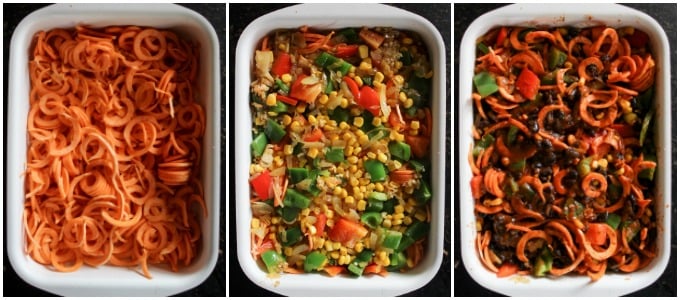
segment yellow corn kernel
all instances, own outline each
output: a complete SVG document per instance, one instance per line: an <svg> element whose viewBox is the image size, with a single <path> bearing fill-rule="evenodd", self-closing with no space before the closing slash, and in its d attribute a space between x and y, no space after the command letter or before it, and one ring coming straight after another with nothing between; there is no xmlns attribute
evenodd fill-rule
<svg viewBox="0 0 680 300"><path fill-rule="evenodd" d="M407 265L410 269L411 268L415 267L415 264L412 258L408 258L407 261Z"/></svg>
<svg viewBox="0 0 680 300"><path fill-rule="evenodd" d="M346 247L345 248L344 246L339 249L341 255L345 256L346 254L347 256L348 251Z"/></svg>
<svg viewBox="0 0 680 300"><path fill-rule="evenodd" d="M410 216L405 216L403 220L403 224L408 225L412 224L412 220Z"/></svg>
<svg viewBox="0 0 680 300"><path fill-rule="evenodd" d="M340 242L334 242L333 244L333 248L334 250L338 250L341 249L341 245L342 246Z"/></svg>
<svg viewBox="0 0 680 300"><path fill-rule="evenodd" d="M367 58L369 54L369 50L367 45L360 45L358 48L359 57L362 59L363 59Z"/></svg>
<svg viewBox="0 0 680 300"><path fill-rule="evenodd" d="M254 173L260 173L264 171L262 170L264 170L262 166L258 165L254 165L253 167Z"/></svg>
<svg viewBox="0 0 680 300"><path fill-rule="evenodd" d="M403 85L404 81L404 79L402 75L396 75L394 78L394 82L398 85ZM405 93L404 96L404 101L406 97L405 98ZM401 99L401 94L400 96L400 101ZM400 94L403 93L402 91Z"/></svg>
<svg viewBox="0 0 680 300"><path fill-rule="evenodd" d="M374 117L372 120L372 125L377 127L381 125L382 121L380 118L378 118Z"/></svg>
<svg viewBox="0 0 680 300"><path fill-rule="evenodd" d="M281 76L281 80L285 83L287 84L291 82L292 81L292 77L291 74L287 73Z"/></svg>
<svg viewBox="0 0 680 300"><path fill-rule="evenodd" d="M355 117L353 121L353 125L357 127L362 127L364 125L364 121L363 117Z"/></svg>
<svg viewBox="0 0 680 300"><path fill-rule="evenodd" d="M290 129L294 132L299 133L303 131L304 129L302 125L296 120L297 121L292 121L290 125Z"/></svg>
<svg viewBox="0 0 680 300"><path fill-rule="evenodd" d="M390 219L384 218L382 223L383 227L389 228L392 227L392 223Z"/></svg>
<svg viewBox="0 0 680 300"><path fill-rule="evenodd" d="M359 87L361 87L363 84L363 79L362 81L361 77L357 76L354 76L352 77L355 82L356 82Z"/></svg>
<svg viewBox="0 0 680 300"><path fill-rule="evenodd" d="M426 219L426 215L425 213L421 211L417 211L415 215L415 218L422 222L424 222Z"/></svg>
<svg viewBox="0 0 680 300"><path fill-rule="evenodd" d="M281 217L278 217L276 216L271 218L271 223L275 225L279 224L281 219Z"/></svg>
<svg viewBox="0 0 680 300"><path fill-rule="evenodd" d="M357 202L357 210L360 211L364 211L366 208L367 202L365 200L361 200Z"/></svg>
<svg viewBox="0 0 680 300"><path fill-rule="evenodd" d="M324 104L328 103L329 98L328 95L324 94L322 94L320 98L319 96L318 102L321 104L326 105Z"/></svg>
<svg viewBox="0 0 680 300"><path fill-rule="evenodd" d="M324 242L324 246L327 251L331 251L335 250L333 248L333 242L329 241L331 240L327 240Z"/></svg>
<svg viewBox="0 0 680 300"><path fill-rule="evenodd" d="M331 219L328 221L331 221L331 223L334 216L334 211L332 210L328 210L325 212L327 219Z"/></svg>
<svg viewBox="0 0 680 300"><path fill-rule="evenodd" d="M381 183L376 183L375 186L375 191L379 192L383 192L384 190L384 185Z"/></svg>
<svg viewBox="0 0 680 300"><path fill-rule="evenodd" d="M299 113L304 113L306 109L306 105L303 103L301 103L297 105L296 110Z"/></svg>
<svg viewBox="0 0 680 300"><path fill-rule="evenodd" d="M412 39L408 37L404 37L402 40L402 43L405 45L410 45L414 42L413 41Z"/></svg>
<svg viewBox="0 0 680 300"><path fill-rule="evenodd" d="M376 158L376 154L373 152L368 152L366 155L367 157L371 159L375 159Z"/></svg>
<svg viewBox="0 0 680 300"><path fill-rule="evenodd" d="M332 251L330 255L331 257L332 258L338 260L340 256L339 252L337 251L333 251L333 253Z"/></svg>
<svg viewBox="0 0 680 300"><path fill-rule="evenodd" d="M355 66L351 66L349 72L350 73L354 73L356 72L356 68ZM338 75L339 78L342 74L341 75L340 71L339 71L336 73L340 75Z"/></svg>
<svg viewBox="0 0 680 300"><path fill-rule="evenodd" d="M353 196L347 196L344 200L345 203L348 204L352 204L356 201L355 200Z"/></svg>
<svg viewBox="0 0 680 300"><path fill-rule="evenodd" d="M393 215L393 220L400 220L404 218L405 217L403 213L401 212L397 212L395 208L395 213Z"/></svg>
<svg viewBox="0 0 680 300"><path fill-rule="evenodd" d="M566 67L564 68L571 69L573 65L571 62L567 61L568 62L565 62L564 66Z"/></svg>
<svg viewBox="0 0 680 300"><path fill-rule="evenodd" d="M275 106L276 104L276 93L271 93L267 95L266 100L266 105L269 106Z"/></svg>
<svg viewBox="0 0 680 300"><path fill-rule="evenodd" d="M400 204L395 206L394 207L394 213L397 214L402 214L402 216L403 218L404 206Z"/></svg>
<svg viewBox="0 0 680 300"><path fill-rule="evenodd" d="M420 128L420 124L419 121L415 120L412 120L410 124L410 128L416 130Z"/></svg>
<svg viewBox="0 0 680 300"><path fill-rule="evenodd" d="M398 70L402 68L403 67L403 63L400 61L396 61L395 64L395 69Z"/></svg>
<svg viewBox="0 0 680 300"><path fill-rule="evenodd" d="M362 61L359 66L359 70L366 72L371 71L372 69L372 64L364 61Z"/></svg>
<svg viewBox="0 0 680 300"><path fill-rule="evenodd" d="M413 106L413 100L412 98L408 98L404 103L404 107L408 109L409 108Z"/></svg>
<svg viewBox="0 0 680 300"><path fill-rule="evenodd" d="M256 218L253 218L251 221L251 227L254 228L259 228L260 226L260 220Z"/></svg>
<svg viewBox="0 0 680 300"><path fill-rule="evenodd" d="M310 209L308 208L306 208L302 210L301 213L304 216L308 216L310 212Z"/></svg>
<svg viewBox="0 0 680 300"><path fill-rule="evenodd" d="M360 146L355 146L354 149L354 153L352 154L357 155L360 153L361 153L362 149Z"/></svg>
<svg viewBox="0 0 680 300"><path fill-rule="evenodd" d="M333 191L333 194L337 196L341 194L342 194L342 188L340 186L336 186Z"/></svg>
<svg viewBox="0 0 680 300"><path fill-rule="evenodd" d="M387 160L387 156L383 153L379 153L377 157L379 161L385 163Z"/></svg>
<svg viewBox="0 0 680 300"><path fill-rule="evenodd" d="M318 122L316 117L312 115L309 115L308 118L309 123L312 125L316 125L317 123Z"/></svg>
<svg viewBox="0 0 680 300"><path fill-rule="evenodd" d="M382 83L384 79L385 78L383 73L381 72L376 72L376 74L374 76L374 86L375 84L376 83Z"/></svg>
<svg viewBox="0 0 680 300"><path fill-rule="evenodd" d="M309 156L311 158L316 158L318 156L319 152L318 148L312 148L307 152L307 156Z"/></svg>
<svg viewBox="0 0 680 300"><path fill-rule="evenodd" d="M367 144L370 140L370 138L366 135L361 135L359 138L358 142L362 145L363 145Z"/></svg>
<svg viewBox="0 0 680 300"><path fill-rule="evenodd" d="M343 108L347 108L349 104L348 100L347 99L343 97L344 98L341 98L340 106Z"/></svg>
<svg viewBox="0 0 680 300"><path fill-rule="evenodd" d="M404 103L407 99L408 98L404 92L400 92L399 94L399 98L400 102Z"/></svg>
<svg viewBox="0 0 680 300"><path fill-rule="evenodd" d="M346 189L343 189L341 197L344 198L348 196L348 193Z"/></svg>
<svg viewBox="0 0 680 300"><path fill-rule="evenodd" d="M290 247L285 247L284 250L284 254L287 256L291 256L293 253L293 249Z"/></svg>
<svg viewBox="0 0 680 300"><path fill-rule="evenodd" d="M364 248L364 244L361 242L357 242L354 246L354 250L358 253L362 252Z"/></svg>
<svg viewBox="0 0 680 300"><path fill-rule="evenodd" d="M350 164L357 164L358 162L358 157L353 155L354 156L349 156L347 159Z"/></svg>
<svg viewBox="0 0 680 300"><path fill-rule="evenodd" d="M395 227L401 225L403 221L402 219L395 219L397 220L392 220L392 224L394 228Z"/></svg>

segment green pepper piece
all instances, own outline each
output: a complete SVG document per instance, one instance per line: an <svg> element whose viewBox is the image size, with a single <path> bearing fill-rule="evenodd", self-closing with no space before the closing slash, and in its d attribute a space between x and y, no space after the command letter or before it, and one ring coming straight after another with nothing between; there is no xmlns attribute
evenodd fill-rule
<svg viewBox="0 0 680 300"><path fill-rule="evenodd" d="M417 203L420 205L426 204L431 198L432 196L430 188L426 181L421 181L419 187L415 190L413 194L415 198Z"/></svg>
<svg viewBox="0 0 680 300"><path fill-rule="evenodd" d="M271 107L270 106L270 111L278 113L284 113L288 111L288 105L280 101L277 101L275 105Z"/></svg>
<svg viewBox="0 0 680 300"><path fill-rule="evenodd" d="M329 118L332 120L336 121L338 125L342 122L348 122L350 117L350 114L348 110L340 107L337 107L329 113Z"/></svg>
<svg viewBox="0 0 680 300"><path fill-rule="evenodd" d="M304 263L304 271L308 273L313 271L317 271L321 270L326 263L327 261L327 257L323 254L321 252L315 251L310 253L306 256Z"/></svg>
<svg viewBox="0 0 680 300"><path fill-rule="evenodd" d="M272 274L276 273L280 273L282 271L284 259L279 253L274 250L267 250L261 254L262 261L263 261L267 269L268 273Z"/></svg>
<svg viewBox="0 0 680 300"><path fill-rule="evenodd" d="M609 213L611 214L608 214L606 221L607 224L615 230L617 230L621 222L621 217L617 214L613 213Z"/></svg>
<svg viewBox="0 0 680 300"><path fill-rule="evenodd" d="M516 194L519 190L519 186L517 182L515 181L513 177L509 176L510 177L505 177L507 178L505 183L504 190L507 194L512 195Z"/></svg>
<svg viewBox="0 0 680 300"><path fill-rule="evenodd" d="M285 223L290 223L294 222L297 218L301 210L300 208L294 207L287 207L289 206L281 208L281 213L280 213Z"/></svg>
<svg viewBox="0 0 680 300"><path fill-rule="evenodd" d="M315 64L316 64L331 71L339 71L343 76L346 75L352 66L352 65L348 63L342 59L336 57L326 52L321 52L315 60Z"/></svg>
<svg viewBox="0 0 680 300"><path fill-rule="evenodd" d="M303 143L297 143L293 148L293 155L297 156L298 155L303 152L304 148L303 147Z"/></svg>
<svg viewBox="0 0 680 300"><path fill-rule="evenodd" d="M417 241L415 240L410 236L405 234L402 234L402 237L400 241L399 246L394 251L401 252L403 251Z"/></svg>
<svg viewBox="0 0 680 300"><path fill-rule="evenodd" d="M305 179L309 176L309 171L305 168L288 168L288 172L290 179L290 183L292 184L296 184Z"/></svg>
<svg viewBox="0 0 680 300"><path fill-rule="evenodd" d="M556 76L555 72L551 72L547 73L541 77L541 85L555 85L556 83Z"/></svg>
<svg viewBox="0 0 680 300"><path fill-rule="evenodd" d="M590 173L591 169L591 163L593 159L593 155L585 158L580 161L577 167L578 172L581 177L583 177Z"/></svg>
<svg viewBox="0 0 680 300"><path fill-rule="evenodd" d="M407 263L407 259L403 252L395 252L391 254L390 255L390 264L386 269L386 270L391 272L398 271L404 267L405 267Z"/></svg>
<svg viewBox="0 0 680 300"><path fill-rule="evenodd" d="M383 203L382 211L387 213L389 214L393 214L394 212L394 208L396 200L396 199L393 198L389 200L384 202Z"/></svg>
<svg viewBox="0 0 680 300"><path fill-rule="evenodd" d="M567 199L564 206L564 212L567 219L572 218L578 219L582 219L583 217L584 206L581 202L577 201L572 198L567 198Z"/></svg>
<svg viewBox="0 0 680 300"><path fill-rule="evenodd" d="M342 147L333 147L328 149L325 155L326 160L333 163L336 163L345 161L344 150Z"/></svg>
<svg viewBox="0 0 680 300"><path fill-rule="evenodd" d="M548 64L549 68L552 72L556 67L561 66L563 65L567 58L567 54L559 50L555 47L551 47L551 48L548 55Z"/></svg>
<svg viewBox="0 0 680 300"><path fill-rule="evenodd" d="M498 87L496 83L495 77L488 72L484 71L479 73L474 76L473 81L478 93L479 93L482 98L486 97L498 91Z"/></svg>
<svg viewBox="0 0 680 300"><path fill-rule="evenodd" d="M398 159L402 161L407 161L410 159L411 153L410 145L406 143L397 141L391 141L388 145L389 153L390 151L391 156Z"/></svg>
<svg viewBox="0 0 680 300"><path fill-rule="evenodd" d="M420 173L424 172L426 168L425 165L421 162L417 160L410 160L409 163L413 168L415 172Z"/></svg>
<svg viewBox="0 0 680 300"><path fill-rule="evenodd" d="M531 186L527 183L524 183L519 186L519 193L521 198L528 202L532 201L536 198L537 194Z"/></svg>
<svg viewBox="0 0 680 300"><path fill-rule="evenodd" d="M623 223L625 224L623 225L626 238L628 242L632 241L637 235L641 229L641 228L640 224L638 220L632 221L629 220Z"/></svg>
<svg viewBox="0 0 680 300"><path fill-rule="evenodd" d="M374 229L378 227L379 227L382 222L382 217L380 213L378 212L364 212L361 216L360 218L361 222L369 227Z"/></svg>
<svg viewBox="0 0 680 300"><path fill-rule="evenodd" d="M403 66L408 66L412 64L412 62L413 58L411 52L407 50L403 51L401 51L401 56L400 61L401 61Z"/></svg>
<svg viewBox="0 0 680 300"><path fill-rule="evenodd" d="M396 249L399 245L402 237L402 233L398 231L389 230L385 230L384 232L384 236L382 244L382 247L390 249Z"/></svg>
<svg viewBox="0 0 680 300"><path fill-rule="evenodd" d="M511 125L508 130L507 139L507 143L510 144L514 144L516 140L519 129L519 128L513 125Z"/></svg>
<svg viewBox="0 0 680 300"><path fill-rule="evenodd" d="M384 164L379 161L375 159L371 159L364 162L364 167L365 169L369 174L371 178L371 182L376 182L383 181L386 179L387 175Z"/></svg>
<svg viewBox="0 0 680 300"><path fill-rule="evenodd" d="M369 199L365 210L367 212L379 212L383 210L383 201L371 199Z"/></svg>
<svg viewBox="0 0 680 300"><path fill-rule="evenodd" d="M283 202L284 206L289 206L296 207L302 209L308 208L311 201L310 199L294 189L288 188L286 191Z"/></svg>
<svg viewBox="0 0 680 300"><path fill-rule="evenodd" d="M303 237L302 230L298 227L292 227L294 228L290 228L285 231L280 233L279 235L279 239L282 245L285 246L291 246L301 241Z"/></svg>
<svg viewBox="0 0 680 300"><path fill-rule="evenodd" d="M410 96L414 101L414 106L421 107L425 104L425 100L430 98L429 97L431 83L431 79L421 77L417 76L411 76L411 77L407 84L408 88L415 90L420 97L416 97Z"/></svg>
<svg viewBox="0 0 680 300"><path fill-rule="evenodd" d="M487 148L495 142L495 139L493 135L489 134L485 134L477 143L473 149L473 154L474 156L478 156L482 149L486 149Z"/></svg>
<svg viewBox="0 0 680 300"><path fill-rule="evenodd" d="M547 247L544 247L540 255L536 259L534 266L534 275L541 277L543 276L552 269L553 259L552 253L550 251Z"/></svg>
<svg viewBox="0 0 680 300"><path fill-rule="evenodd" d="M286 95L289 93L290 89L281 79L277 78L275 81L276 84L280 91L284 93Z"/></svg>
<svg viewBox="0 0 680 300"><path fill-rule="evenodd" d="M346 40L347 43L352 44L356 44L360 42L361 41L355 29L353 28L347 28L340 30L338 33L339 36L343 36Z"/></svg>
<svg viewBox="0 0 680 300"><path fill-rule="evenodd" d="M260 157L263 153L266 147L267 143L267 138L264 132L262 132L256 136L251 143L251 153L252 153L254 157Z"/></svg>
<svg viewBox="0 0 680 300"><path fill-rule="evenodd" d="M373 84L373 77L369 76L365 76L361 77L363 84L368 86L372 86Z"/></svg>
<svg viewBox="0 0 680 300"><path fill-rule="evenodd" d="M610 199L618 199L621 197L623 190L621 185L613 182L607 185L607 197Z"/></svg>
<svg viewBox="0 0 680 300"><path fill-rule="evenodd" d="M369 193L368 198L369 200L382 201L387 201L388 199L387 194L380 192L373 191Z"/></svg>
<svg viewBox="0 0 680 300"><path fill-rule="evenodd" d="M373 250L365 249L355 257L355 259L349 264L348 269L351 273L357 276L361 276L365 268L371 260L373 255Z"/></svg>
<svg viewBox="0 0 680 300"><path fill-rule="evenodd" d="M516 161L511 163L508 167L511 171L516 172L523 172L524 168L525 170L526 163L526 159L520 159Z"/></svg>
<svg viewBox="0 0 680 300"><path fill-rule="evenodd" d="M334 89L334 87L333 82L331 78L330 71L326 70L324 72L326 80L326 84L324 92L326 94L330 94Z"/></svg>
<svg viewBox="0 0 680 300"><path fill-rule="evenodd" d="M279 124L275 121L271 119L267 119L267 122L264 129L264 132L268 138L270 140L274 143L278 143L286 134L286 132L280 124Z"/></svg>
<svg viewBox="0 0 680 300"><path fill-rule="evenodd" d="M640 141L640 145L644 145L646 138L654 112L654 109L650 109L645 115L644 119L643 120L639 138Z"/></svg>
<svg viewBox="0 0 680 300"><path fill-rule="evenodd" d="M410 225L404 233L404 235L409 236L415 240L416 241L424 237L428 234L430 227L429 223L427 223L419 221L416 221Z"/></svg>
<svg viewBox="0 0 680 300"><path fill-rule="evenodd" d="M483 42L479 42L477 45L477 49L481 51L484 54L488 54L490 51L487 45Z"/></svg>

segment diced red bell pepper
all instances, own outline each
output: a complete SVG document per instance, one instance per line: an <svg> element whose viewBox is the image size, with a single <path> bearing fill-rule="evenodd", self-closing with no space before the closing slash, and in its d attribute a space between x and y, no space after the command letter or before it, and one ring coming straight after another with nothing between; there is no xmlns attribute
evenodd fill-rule
<svg viewBox="0 0 680 300"><path fill-rule="evenodd" d="M335 223L328 234L329 238L333 241L342 243L343 245L351 242L356 241L364 237L368 234L368 230L359 223L348 220L344 218L339 218Z"/></svg>
<svg viewBox="0 0 680 300"><path fill-rule="evenodd" d="M316 236L322 236L325 229L327 218L326 214L322 213L320 213L315 215L316 219L316 221L314 225L316 228Z"/></svg>
<svg viewBox="0 0 680 300"><path fill-rule="evenodd" d="M277 100L281 101L287 104L295 106L298 102L298 100L291 98L281 94L277 94L276 96Z"/></svg>
<svg viewBox="0 0 680 300"><path fill-rule="evenodd" d="M516 87L519 91L519 92L523 97L528 99L533 100L537 94L540 86L540 80L538 76L532 71L525 67L522 71L517 79L516 83Z"/></svg>
<svg viewBox="0 0 680 300"><path fill-rule="evenodd" d="M358 84L351 78L349 76L345 76L344 75L343 80L347 85L354 98L357 103L359 103L359 99L360 97Z"/></svg>
<svg viewBox="0 0 680 300"><path fill-rule="evenodd" d="M323 136L324 135L322 130L318 128L315 128L310 132L303 135L303 140L306 142L315 142L321 140Z"/></svg>
<svg viewBox="0 0 680 300"><path fill-rule="evenodd" d="M348 58L354 56L358 51L358 45L349 45L342 43L344 44L338 44L335 48L335 56L339 58Z"/></svg>
<svg viewBox="0 0 680 300"><path fill-rule="evenodd" d="M519 269L518 266L512 263L505 263L500 266L496 275L499 278L510 276L517 273Z"/></svg>
<svg viewBox="0 0 680 300"><path fill-rule="evenodd" d="M428 138L422 136L418 136L404 135L404 141L411 147L411 151L414 156L418 158L423 158L428 155L428 150L430 142Z"/></svg>
<svg viewBox="0 0 680 300"><path fill-rule="evenodd" d="M373 116L378 116L380 113L380 102L378 93L372 88L366 85L363 85L359 93L359 99L358 104L373 114Z"/></svg>
<svg viewBox="0 0 680 300"><path fill-rule="evenodd" d="M501 27L497 36L495 44L495 47L501 47L507 37L507 33L508 33L507 27Z"/></svg>
<svg viewBox="0 0 680 300"><path fill-rule="evenodd" d="M273 63L272 68L272 73L277 76L281 76L284 74L290 73L290 71L292 66L291 57L288 53L284 52L279 52L276 58Z"/></svg>
<svg viewBox="0 0 680 300"><path fill-rule="evenodd" d="M272 198L273 191L272 186L273 181L271 176L269 170L265 170L257 176L252 178L250 182L258 198L262 200L266 200Z"/></svg>
<svg viewBox="0 0 680 300"><path fill-rule="evenodd" d="M333 266L327 265L329 266L325 266L323 269L329 276L333 277L341 273L345 270L345 268L341 266Z"/></svg>
<svg viewBox="0 0 680 300"><path fill-rule="evenodd" d="M400 120L397 112L396 109L392 109L390 114L388 118L388 121L391 127L396 130L400 132L404 129L406 124L404 123Z"/></svg>
<svg viewBox="0 0 680 300"><path fill-rule="evenodd" d="M316 99L318 95L322 92L323 88L322 84L318 82L313 84L304 84L303 81L308 75L299 75L296 79L291 86L289 96L296 99L309 103L313 103Z"/></svg>

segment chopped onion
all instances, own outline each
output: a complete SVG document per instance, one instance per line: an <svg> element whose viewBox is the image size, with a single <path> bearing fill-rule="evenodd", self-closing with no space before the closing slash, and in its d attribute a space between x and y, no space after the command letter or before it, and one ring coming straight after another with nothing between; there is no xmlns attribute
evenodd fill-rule
<svg viewBox="0 0 680 300"><path fill-rule="evenodd" d="M381 111L384 116L389 116L391 111L390 107L387 105L386 98L386 85L382 84L381 84L376 87L376 88L378 92Z"/></svg>
<svg viewBox="0 0 680 300"><path fill-rule="evenodd" d="M259 217L267 215L270 215L274 213L274 208L268 204L267 203L258 201L259 202L252 202L251 204L251 208L253 215L254 216L259 218Z"/></svg>

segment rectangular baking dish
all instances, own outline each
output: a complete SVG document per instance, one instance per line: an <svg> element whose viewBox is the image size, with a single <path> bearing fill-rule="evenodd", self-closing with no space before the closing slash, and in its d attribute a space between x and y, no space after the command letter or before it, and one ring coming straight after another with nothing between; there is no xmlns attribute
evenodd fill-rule
<svg viewBox="0 0 680 300"><path fill-rule="evenodd" d="M460 204L461 253L465 267L473 279L483 286L498 293L514 296L617 296L627 294L643 288L657 280L667 266L671 250L671 201L670 197L671 177L671 122L670 47L664 31L658 23L646 14L624 6L612 4L544 4L538 5L516 4L503 7L483 15L475 20L467 29L462 40L460 50L459 106L460 110L458 124L460 131L458 137L460 176L458 187L460 191ZM528 276L513 276L505 278L498 278L484 267L476 253L475 246L476 228L475 223L474 204L469 183L472 177L472 172L467 161L467 152L473 140L470 130L474 120L472 94L476 43L476 39L491 29L498 26L541 26L551 27L569 25L579 27L606 25L615 27L630 26L643 30L649 35L654 58L657 63L655 104L656 116L654 137L657 144L657 155L658 159L656 184L655 211L660 232L657 240L658 256L644 269L628 274L618 274L608 273L598 281L591 284L588 276L565 276L557 278L539 278Z"/></svg>
<svg viewBox="0 0 680 300"><path fill-rule="evenodd" d="M6 241L9 260L19 276L33 286L62 296L169 296L186 290L201 284L214 269L217 260L219 245L219 187L221 183L219 169L220 96L219 67L219 42L213 27L204 17L189 9L174 4L114 4L58 4L45 7L34 12L23 19L14 32L10 45L8 107L7 177L6 222L7 237ZM102 266L95 268L84 266L72 273L59 273L37 263L24 252L25 236L22 222L24 198L24 179L23 174L26 161L28 104L30 85L28 70L29 55L34 34L39 31L55 28L72 28L80 24L98 27L114 25L132 25L168 28L200 43L199 100L206 112L206 127L202 150L203 164L201 174L204 187L204 196L209 214L202 222L202 242L200 250L192 264L175 273L166 268L150 267L153 279L146 279L138 269L110 266Z"/></svg>
<svg viewBox="0 0 680 300"><path fill-rule="evenodd" d="M446 55L441 35L431 23L417 15L391 6L375 4L303 4L285 8L263 16L255 20L243 32L236 47L235 86L235 138L236 198L236 237L238 261L245 274L256 284L275 293L291 296L391 296L403 294L423 286L433 278L440 266L443 254L444 222L444 188L445 170L443 166L445 149L446 67ZM432 92L433 136L431 148L432 174L431 228L426 253L420 265L407 273L391 273L385 278L377 276L354 278L342 276L330 277L320 274L301 274L297 275L283 274L278 278L269 278L266 271L250 255L250 222L252 215L249 203L249 165L251 161L250 151L252 120L248 101L254 52L260 39L273 30L284 28L297 28L303 25L323 29L369 26L385 26L418 32L427 44L434 71Z"/></svg>

